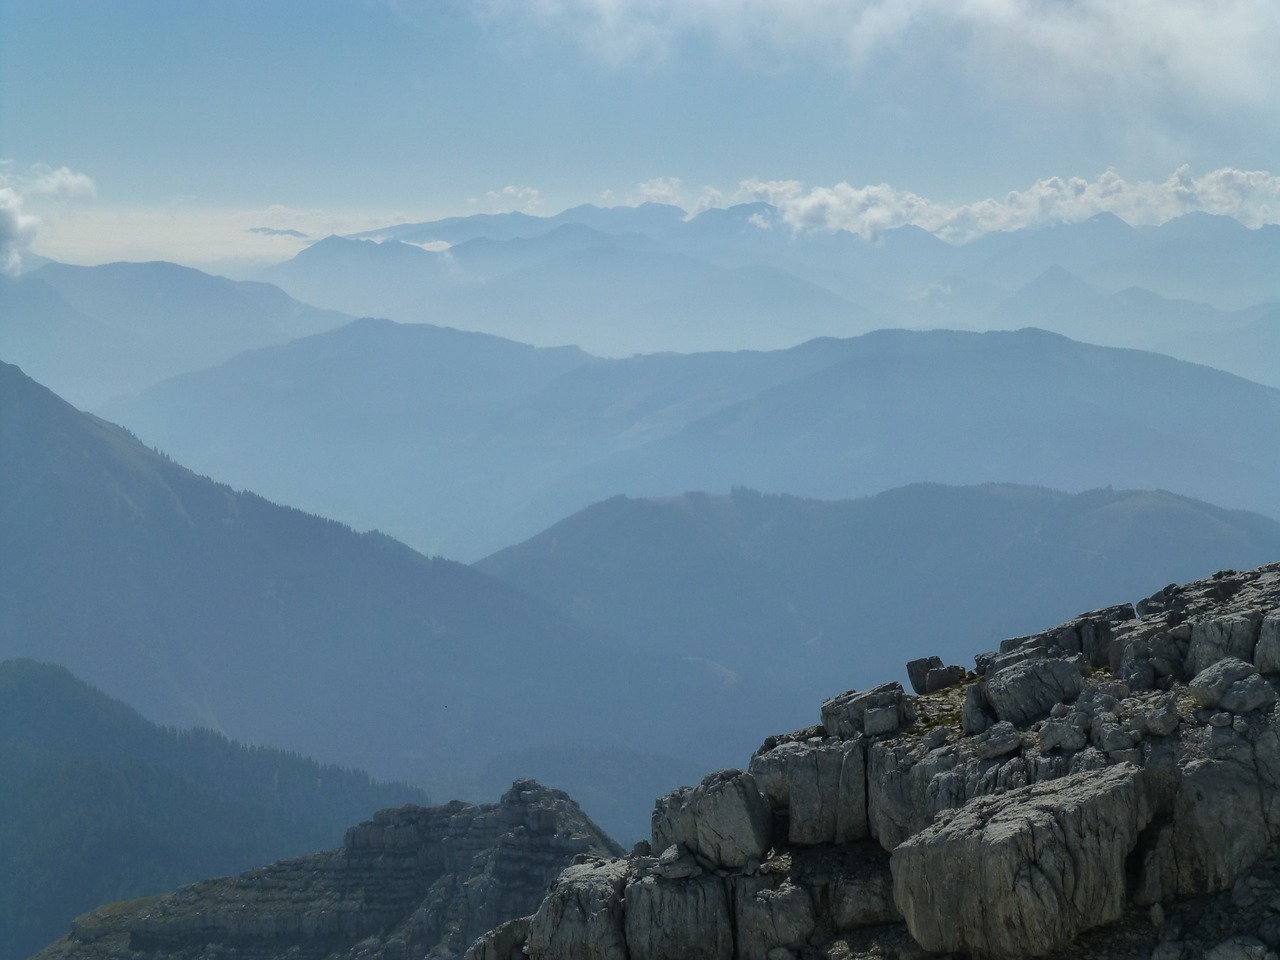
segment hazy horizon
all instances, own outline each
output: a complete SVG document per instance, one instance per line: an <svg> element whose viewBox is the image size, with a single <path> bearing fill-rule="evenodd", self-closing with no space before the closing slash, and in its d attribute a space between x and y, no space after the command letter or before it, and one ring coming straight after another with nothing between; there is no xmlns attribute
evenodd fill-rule
<svg viewBox="0 0 1280 960"><path fill-rule="evenodd" d="M316 238L450 216L517 211L545 216L578 205L674 204L689 212L759 200L776 204L791 231L848 229L866 236L910 223L952 240L1041 223L1071 222L1109 211L1134 224L1156 224L1192 210L1229 215L1252 227L1280 221L1280 176L1269 169L1280 150L1273 95L1280 86L1280 9L1261 0L1220 3L1076 0L1047 8L1020 0L764 3L753 0L536 0L223 5L0 0L0 253L11 271L25 251L76 264L162 259L238 276L290 257Z"/></svg>

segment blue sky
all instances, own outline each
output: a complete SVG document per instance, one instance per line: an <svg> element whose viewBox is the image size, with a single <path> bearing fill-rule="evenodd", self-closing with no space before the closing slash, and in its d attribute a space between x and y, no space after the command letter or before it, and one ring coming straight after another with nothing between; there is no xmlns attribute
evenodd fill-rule
<svg viewBox="0 0 1280 960"><path fill-rule="evenodd" d="M940 232L977 221L979 230L1040 216L1078 216L1097 206L1151 220L1200 206L1258 222L1280 220L1280 57L1280 5L1271 0L403 0L110 0L0 0L0 205L5 243L81 262L154 256L199 263L288 255L290 239L246 232L253 225L317 234L403 220L510 208L550 214L573 204L673 200L688 208L763 197L790 206L795 224L857 227L871 212L889 225L912 219Z"/></svg>

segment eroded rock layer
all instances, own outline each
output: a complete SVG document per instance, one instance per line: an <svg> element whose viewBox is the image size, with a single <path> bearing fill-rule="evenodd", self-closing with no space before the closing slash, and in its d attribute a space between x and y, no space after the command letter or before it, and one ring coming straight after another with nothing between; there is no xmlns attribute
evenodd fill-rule
<svg viewBox="0 0 1280 960"><path fill-rule="evenodd" d="M193 884L164 897L99 908L77 919L70 934L38 955L43 960L158 960L162 958L256 960L287 956L301 960L395 960L456 958L485 931L535 910L552 879L577 856L621 853L565 794L530 781L517 781L497 804L452 803L435 808L409 807L381 811L371 820L349 829L341 849L281 862L236 876Z"/></svg>

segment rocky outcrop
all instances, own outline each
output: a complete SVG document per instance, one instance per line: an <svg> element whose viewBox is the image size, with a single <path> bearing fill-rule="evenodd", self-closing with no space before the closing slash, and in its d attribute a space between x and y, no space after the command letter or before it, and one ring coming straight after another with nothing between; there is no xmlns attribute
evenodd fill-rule
<svg viewBox="0 0 1280 960"><path fill-rule="evenodd" d="M740 868L753 861L758 863L770 849L772 840L772 817L770 808L751 774L736 770L726 770L708 775L697 787L681 789L657 801L652 819L652 848L664 851L673 846L687 850L700 864L710 868L721 867Z"/></svg>
<svg viewBox="0 0 1280 960"><path fill-rule="evenodd" d="M454 803L432 808L410 807L381 811L372 820L349 829L340 849L274 864L234 877L200 882L159 898L102 908L77 919L70 934L38 955L43 960L147 960L233 957L237 960L263 960L282 956L336 960L397 960L458 958L480 934L535 911L552 880L577 857L621 853L563 792L518 780L497 804ZM487 946L489 960L509 960L500 953L524 942L528 931L516 924Z"/></svg>
<svg viewBox="0 0 1280 960"><path fill-rule="evenodd" d="M1280 722L1274 711L1280 660L1280 564L1161 590L1140 603L1091 611L1043 633L1004 641L995 652L977 656L972 674L926 657L909 665L915 698L896 683L839 694L822 704L819 726L768 738L744 771L724 771L657 801L651 849L569 868L531 919L525 951L532 960L586 957L784 960L802 957L921 957L930 952L1002 960L1025 957L1267 958L1280 944Z"/></svg>
<svg viewBox="0 0 1280 960"><path fill-rule="evenodd" d="M1014 638L975 658L975 671L948 670L927 657L912 666L920 696L908 696L898 682L836 695L821 705L819 725L767 738L744 770L723 770L655 802L652 838L628 856L608 855L592 827L565 827L568 798L526 783L493 808L452 805L432 811L390 811L351 831L342 850L85 917L46 957L254 959L275 956L381 960L457 956L486 923L494 928L469 947L468 960L682 960L792 960L948 957L1194 960L1276 959L1280 943L1280 718L1275 714L1280 667L1280 564L1163 589L1141 602L1092 611L1037 635Z"/></svg>
<svg viewBox="0 0 1280 960"><path fill-rule="evenodd" d="M927 949L940 952L958 951L1011 960L1049 954L1091 927L1121 919L1126 903L1126 860L1153 815L1140 769L1126 763L1101 771L1078 774L999 795L982 797L952 812L895 848L891 857L896 900L915 939Z"/></svg>

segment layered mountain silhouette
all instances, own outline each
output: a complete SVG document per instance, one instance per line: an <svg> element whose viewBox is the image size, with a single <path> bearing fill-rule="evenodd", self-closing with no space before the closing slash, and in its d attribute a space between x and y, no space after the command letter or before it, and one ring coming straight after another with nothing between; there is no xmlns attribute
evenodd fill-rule
<svg viewBox="0 0 1280 960"><path fill-rule="evenodd" d="M778 348L821 334L862 332L879 325L878 318L828 289L773 266L726 267L629 237L617 238L584 227L567 234L567 225L540 237L497 240L479 238L439 253L402 242L328 238L262 275L304 300L407 322L430 322L481 331L547 346L573 343L594 353L623 356L655 349L690 351L718 348L731 343L743 348Z"/></svg>
<svg viewBox="0 0 1280 960"><path fill-rule="evenodd" d="M383 535L363 533L204 479L146 448L125 431L75 410L9 364L0 368L0 447L5 454L0 493L0 655L55 662L162 723L203 726L247 742L264 743L426 786L436 797L466 794L480 774L540 774L535 756L575 755L582 746L643 753L652 770L666 769L611 827L624 837L637 833L654 790L667 789L691 761L714 763L736 740L719 741L740 691L722 692L713 679L695 675L577 623L516 588L451 561L425 558ZM605 798L611 789L592 769L577 770ZM642 708L656 698L669 708L654 716Z"/></svg>
<svg viewBox="0 0 1280 960"><path fill-rule="evenodd" d="M1149 353L1086 345L1038 330L985 333L887 330L849 339L820 339L781 351L650 355L607 361L572 351L549 352L419 325L363 322L164 383L106 412L193 468L360 527L376 526L424 550L471 561L525 538L596 501L615 495L654 496L741 486L829 499L864 496L918 481L958 484L1014 482L1077 492L1097 487L1162 489L1280 518L1280 463L1270 438L1280 435L1280 391L1214 370Z"/></svg>
<svg viewBox="0 0 1280 960"><path fill-rule="evenodd" d="M367 775L318 763L279 750L246 747L209 731L157 727L128 706L88 686L63 668L28 660L0 661L0 826L0 958L25 958L65 930L71 918L97 904L159 893L176 886L337 844L349 824L385 807L429 800L423 791L403 785L373 783Z"/></svg>
<svg viewBox="0 0 1280 960"><path fill-rule="evenodd" d="M220 362L240 352L335 327L349 321L350 317L301 304L267 283L233 281L167 262L117 263L85 267L50 262L18 278L0 277L0 357L19 363L76 405L88 407L137 390L177 373L200 369Z"/></svg>
<svg viewBox="0 0 1280 960"><path fill-rule="evenodd" d="M1158 584L1198 571L1254 564L1280 553L1280 522L1256 514L1228 511L1164 492L1097 490L1071 495L1043 488L1003 485L957 487L917 484L858 500L822 501L738 489L726 495L691 494L657 499L611 498L567 518L533 538L480 561L476 566L542 597L588 624L619 632L673 654L715 662L736 678L768 678L776 690L793 689L820 697L834 675L860 678L899 676L907 659L935 654L961 663L994 637L1011 637L1034 629L1037 622L1104 605L1116 595L1145 596Z"/></svg>
<svg viewBox="0 0 1280 960"><path fill-rule="evenodd" d="M544 345L574 343L594 353L618 357L640 352L786 347L817 335L848 337L883 325L987 330L1035 325L1091 342L1164 351L1180 335L1197 331L1238 346L1200 351L1196 340L1183 341L1177 356L1197 362L1227 363L1231 372L1254 377L1258 365L1237 364L1253 342L1238 313L1280 299L1274 264L1280 251L1280 226L1249 230L1231 218L1192 213L1156 227L1135 228L1108 213L1084 221L991 233L965 243L949 243L915 226L894 228L863 238L847 231L800 228L769 203L751 203L689 215L677 208L655 204L618 208L577 207L547 218L516 214L468 217L390 227L354 238L328 238L262 275L303 300L347 311L459 326ZM1091 296L1068 298L1052 276L1069 273Z"/></svg>

